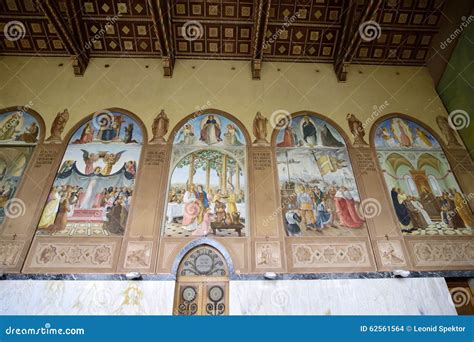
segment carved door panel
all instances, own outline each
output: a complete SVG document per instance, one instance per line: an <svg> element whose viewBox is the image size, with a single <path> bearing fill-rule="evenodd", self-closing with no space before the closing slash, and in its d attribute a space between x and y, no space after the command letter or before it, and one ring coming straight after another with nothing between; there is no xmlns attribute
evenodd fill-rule
<svg viewBox="0 0 474 342"><path fill-rule="evenodd" d="M179 282L176 295L174 313L176 315L184 315L188 316L197 315L209 315L218 316L227 314L227 303L228 291L227 282L211 280L210 282L204 281L196 282L191 281Z"/></svg>

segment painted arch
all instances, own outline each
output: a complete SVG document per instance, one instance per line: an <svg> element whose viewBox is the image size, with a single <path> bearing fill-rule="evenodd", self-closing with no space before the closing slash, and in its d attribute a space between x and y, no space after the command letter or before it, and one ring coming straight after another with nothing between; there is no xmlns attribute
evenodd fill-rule
<svg viewBox="0 0 474 342"><path fill-rule="evenodd" d="M46 236L79 236L83 237L92 236L96 237L105 236L122 236L125 230L131 205L142 145L146 138L142 123L134 116L127 112L116 109L111 109L98 112L82 122L69 136L68 144L42 214L37 231L37 235Z"/></svg>
<svg viewBox="0 0 474 342"><path fill-rule="evenodd" d="M13 107L0 110L0 225L9 213L9 206L16 193L34 150L36 145L43 140L44 132L44 122L38 114L27 108L21 107Z"/></svg>
<svg viewBox="0 0 474 342"><path fill-rule="evenodd" d="M216 110L208 110L198 115L191 115L179 123L171 135L173 143L166 210L166 214L163 231L163 236L174 237L207 236L211 237L222 236L246 236L248 222L247 213L246 146L249 142L248 134L239 121L230 115Z"/></svg>
<svg viewBox="0 0 474 342"><path fill-rule="evenodd" d="M329 120L318 114L310 112L300 112L293 115L283 124L278 126L273 133L273 143L276 148L277 161L282 213L287 235L292 236L367 236L367 229L361 206L359 192L346 145L346 139L338 128Z"/></svg>
<svg viewBox="0 0 474 342"><path fill-rule="evenodd" d="M391 202L403 234L413 236L431 236L435 235L462 236L474 234L474 218L465 198L451 170L449 163L438 139L426 128L416 121L404 115L390 115L390 117L380 119L373 128L372 138L376 151L377 158L382 171Z"/></svg>

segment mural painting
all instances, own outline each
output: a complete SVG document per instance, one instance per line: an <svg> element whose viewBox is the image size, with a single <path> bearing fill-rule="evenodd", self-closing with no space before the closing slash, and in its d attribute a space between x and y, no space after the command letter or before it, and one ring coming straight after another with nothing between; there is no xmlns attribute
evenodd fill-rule
<svg viewBox="0 0 474 342"><path fill-rule="evenodd" d="M366 226L360 208L360 198L344 140L335 128L326 122L314 116L305 115L295 117L287 124L281 127L276 139L276 150L283 215L287 234L291 236L361 236L366 234Z"/></svg>
<svg viewBox="0 0 474 342"><path fill-rule="evenodd" d="M105 111L84 124L74 133L70 140L38 225L37 235L62 236L121 236L124 232L132 200L136 174L143 140L141 129L139 124L125 114Z"/></svg>
<svg viewBox="0 0 474 342"><path fill-rule="evenodd" d="M168 192L168 199L164 235L170 237L205 236L209 235L220 236L244 236L246 229L246 192L245 169L245 138L239 127L229 119L221 115L213 114L206 114L187 121L177 132L174 140L172 170Z"/></svg>
<svg viewBox="0 0 474 342"><path fill-rule="evenodd" d="M396 215L404 235L474 235L474 218L468 204L468 200L463 195L451 170L447 159L437 140L426 130L415 122L399 118L392 118L381 122L376 129L374 138L377 155L380 164Z"/></svg>
<svg viewBox="0 0 474 342"><path fill-rule="evenodd" d="M0 224L4 221L6 213L6 207L14 195L23 175L25 169L37 143L40 135L40 127L36 119L26 112L20 111L14 111L0 114Z"/></svg>

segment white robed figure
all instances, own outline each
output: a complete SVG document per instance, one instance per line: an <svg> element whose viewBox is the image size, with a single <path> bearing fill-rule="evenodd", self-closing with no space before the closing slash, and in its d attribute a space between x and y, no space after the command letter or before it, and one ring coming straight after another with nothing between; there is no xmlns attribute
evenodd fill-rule
<svg viewBox="0 0 474 342"><path fill-rule="evenodd" d="M220 122L212 115L210 115L201 122L201 129L200 140L208 145L212 145L222 141L221 136L221 131Z"/></svg>
<svg viewBox="0 0 474 342"><path fill-rule="evenodd" d="M433 223L429 215L422 205L418 200L413 200L412 203L413 205L420 213L421 214L428 225L433 225Z"/></svg>

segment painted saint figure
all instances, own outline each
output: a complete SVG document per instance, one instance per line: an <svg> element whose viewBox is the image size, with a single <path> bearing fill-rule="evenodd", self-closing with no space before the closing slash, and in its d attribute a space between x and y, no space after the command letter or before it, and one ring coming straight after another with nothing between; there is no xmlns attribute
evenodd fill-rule
<svg viewBox="0 0 474 342"><path fill-rule="evenodd" d="M201 129L201 131L200 140L204 142L209 145L212 145L222 141L221 136L221 129L219 124L213 115L209 115Z"/></svg>
<svg viewBox="0 0 474 342"><path fill-rule="evenodd" d="M316 127L312 122L308 116L303 117L302 126L303 139L305 143L311 147L312 147L316 146L318 142L317 135L317 131Z"/></svg>

